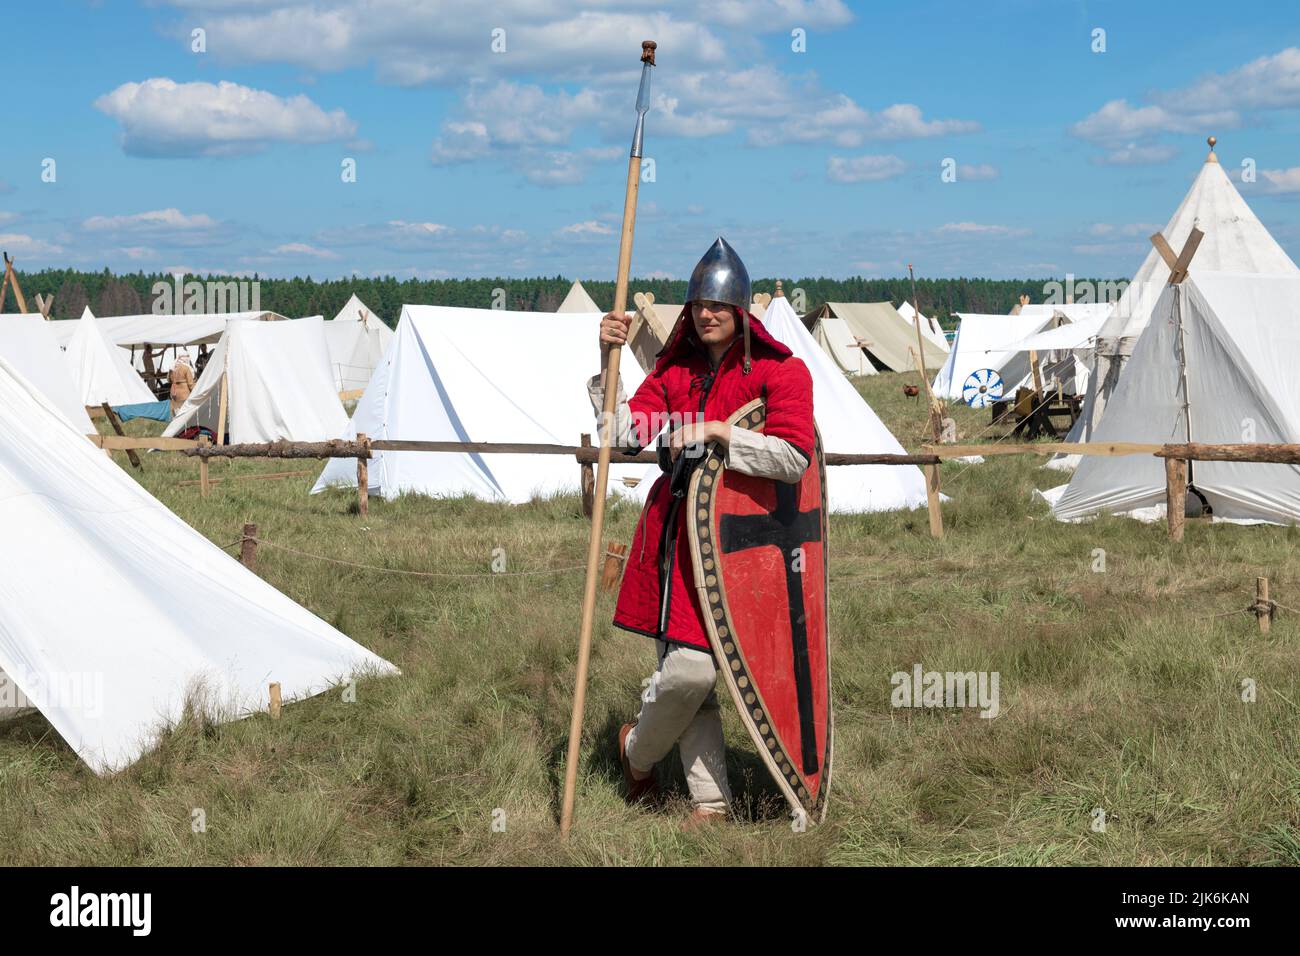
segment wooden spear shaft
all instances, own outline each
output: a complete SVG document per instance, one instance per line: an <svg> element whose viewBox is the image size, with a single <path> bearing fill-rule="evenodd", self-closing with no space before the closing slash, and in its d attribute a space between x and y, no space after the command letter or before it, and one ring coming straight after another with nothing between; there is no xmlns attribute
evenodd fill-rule
<svg viewBox="0 0 1300 956"><path fill-rule="evenodd" d="M612 443L619 437L613 434L612 424L616 419L617 397L621 347L605 347L603 414L591 523L591 532L587 560L573 706L569 734L560 827L562 838L567 839L572 823L588 676L597 588L600 576L601 542ZM656 44L651 40L642 43L642 82L637 104L638 118L628 167L613 313L619 316L625 315L642 154L643 120L649 104L649 69L653 67Z"/></svg>

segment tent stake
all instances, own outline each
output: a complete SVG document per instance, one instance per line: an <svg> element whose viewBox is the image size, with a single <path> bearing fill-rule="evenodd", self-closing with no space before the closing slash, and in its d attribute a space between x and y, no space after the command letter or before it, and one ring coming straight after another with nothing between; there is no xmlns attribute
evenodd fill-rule
<svg viewBox="0 0 1300 956"><path fill-rule="evenodd" d="M573 706L568 741L560 826L562 838L567 839L572 823L591 647L601 546L600 541L603 522L612 442L617 439L611 424L615 420L621 347L605 348L604 395L601 436L583 600ZM649 109L650 71L654 64L656 45L654 41L643 41L641 59L643 67L636 107L638 116L629 159L614 301L612 311L617 317L625 314L641 164L645 116Z"/></svg>
<svg viewBox="0 0 1300 956"><path fill-rule="evenodd" d="M254 523L244 523L242 533L240 559L241 563L250 570L256 570L256 542L258 526Z"/></svg>
<svg viewBox="0 0 1300 956"><path fill-rule="evenodd" d="M269 713L272 720L279 720L281 716L282 705L281 692L281 686L279 682L274 682L269 685Z"/></svg>
<svg viewBox="0 0 1300 956"><path fill-rule="evenodd" d="M1256 577L1256 602L1254 608L1261 634L1269 634L1275 605L1269 598L1269 581L1267 577Z"/></svg>
<svg viewBox="0 0 1300 956"><path fill-rule="evenodd" d="M627 545L612 541L607 544L601 582L602 590L607 593L614 591L620 578L627 549Z"/></svg>
<svg viewBox="0 0 1300 956"><path fill-rule="evenodd" d="M117 435L122 436L126 436L121 421L108 402L103 402L102 408L107 419ZM125 449L127 457L134 468L142 470L142 463L136 451L132 449Z"/></svg>

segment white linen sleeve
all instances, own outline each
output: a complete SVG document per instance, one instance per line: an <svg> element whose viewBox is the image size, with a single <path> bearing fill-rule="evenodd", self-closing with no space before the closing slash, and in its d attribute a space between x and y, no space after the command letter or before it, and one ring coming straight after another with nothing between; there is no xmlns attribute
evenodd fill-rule
<svg viewBox="0 0 1300 956"><path fill-rule="evenodd" d="M790 484L797 483L810 463L791 443L779 438L733 426L725 465L743 474L781 481Z"/></svg>
<svg viewBox="0 0 1300 956"><path fill-rule="evenodd" d="M632 435L630 407L620 378L617 388L617 402L615 414L615 432L612 443L617 446L631 446L636 443ZM604 387L602 383L603 373L598 373L588 380L587 389L599 427L604 408Z"/></svg>

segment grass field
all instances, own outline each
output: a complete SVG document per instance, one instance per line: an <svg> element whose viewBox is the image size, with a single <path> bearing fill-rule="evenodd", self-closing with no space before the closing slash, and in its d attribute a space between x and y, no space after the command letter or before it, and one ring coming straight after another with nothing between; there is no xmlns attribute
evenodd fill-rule
<svg viewBox="0 0 1300 956"><path fill-rule="evenodd" d="M925 512L832 517L830 546L836 754L827 823L797 834L734 716L727 714L730 771L739 817L734 824L683 835L684 785L675 757L659 769L677 799L660 812L625 808L613 737L618 726L635 714L641 683L653 667L652 643L608 627L612 598L601 595L575 827L568 844L558 841L556 822L570 708L582 574L488 575L493 549L504 548L510 572L583 566L589 526L574 495L511 508L467 500L373 500L367 520L356 514L354 493L306 494L313 478L220 483L208 499L177 482L198 477L196 463L176 454L153 454L138 479L159 499L220 546L237 540L244 521L255 521L266 541L358 563L476 577L419 578L327 564L263 544L257 570L269 582L403 669L402 677L361 682L355 703L334 692L288 706L277 723L262 715L220 726L186 721L134 766L110 780L94 777L37 713L0 726L0 864L1300 864L1300 614L1283 610L1266 637L1246 613L1256 575L1268 575L1276 601L1300 609L1300 528L1188 525L1185 543L1169 544L1163 528L1113 518L1076 526L1056 524L1030 492L1062 481L1029 455L943 466L945 538L930 538ZM971 711L891 709L890 675L919 663L928 671L998 671L1002 712L990 721ZM900 394L905 375L880 375L859 387L910 449L924 438L920 406ZM606 537L629 542L638 512L622 503L610 511ZM286 470L284 462L217 462L212 476ZM961 437L979 437L986 415L961 409ZM1242 702L1244 679L1255 681L1257 700ZM1095 808L1105 810L1105 832L1093 830ZM194 811L203 810L206 832L194 833Z"/></svg>

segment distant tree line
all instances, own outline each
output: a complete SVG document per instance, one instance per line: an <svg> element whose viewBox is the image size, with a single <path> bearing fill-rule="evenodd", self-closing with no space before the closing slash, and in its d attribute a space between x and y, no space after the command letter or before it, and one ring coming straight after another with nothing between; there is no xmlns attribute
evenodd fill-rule
<svg viewBox="0 0 1300 956"><path fill-rule="evenodd" d="M568 292L572 280L560 277L472 279L400 280L393 277L316 280L309 278L274 279L251 277L260 284L260 307L292 317L319 314L331 319L354 293L391 325L395 325L404 303L547 312L556 310ZM173 281L171 275L138 273L117 275L106 269L100 272L55 269L18 274L30 307L37 292L54 296L53 318L78 318L88 305L96 316L139 314L152 311L154 283ZM1042 302L1047 279L1000 280L962 277L916 280L916 296L923 313L936 316L948 327L955 327L952 312L1007 314L1025 292L1032 302ZM909 279L804 278L782 280L787 297L802 288L807 310L824 301L859 302L888 300L897 305L913 297ZM652 292L658 302L679 303L686 297L686 280L632 278L630 290ZM614 282L583 279L583 286L603 310L612 307ZM775 279L754 280L754 292L775 292ZM222 276L190 276L187 280L248 281ZM14 310L12 297L6 303L6 310Z"/></svg>

